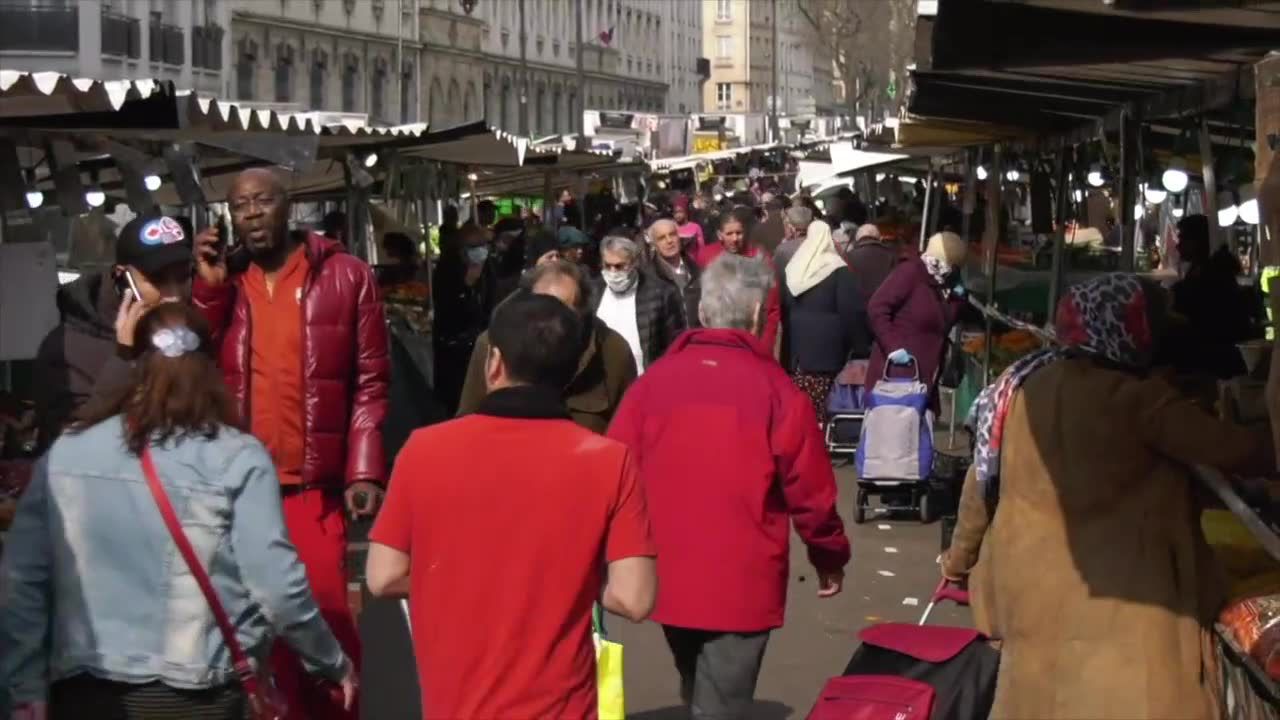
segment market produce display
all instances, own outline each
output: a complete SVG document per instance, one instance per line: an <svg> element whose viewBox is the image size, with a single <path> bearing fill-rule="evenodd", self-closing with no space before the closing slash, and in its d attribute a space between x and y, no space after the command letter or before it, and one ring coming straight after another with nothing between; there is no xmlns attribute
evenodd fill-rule
<svg viewBox="0 0 1280 720"><path fill-rule="evenodd" d="M1258 665L1271 679L1280 680L1280 593L1245 599L1231 604L1221 613L1218 621L1230 631L1234 640Z"/></svg>
<svg viewBox="0 0 1280 720"><path fill-rule="evenodd" d="M1042 341L1032 333L1024 330L1010 330L993 337L991 361L991 377L995 378L1017 359L1043 347ZM982 335L977 335L964 340L962 346L965 353L975 358L980 365L986 349L986 338Z"/></svg>

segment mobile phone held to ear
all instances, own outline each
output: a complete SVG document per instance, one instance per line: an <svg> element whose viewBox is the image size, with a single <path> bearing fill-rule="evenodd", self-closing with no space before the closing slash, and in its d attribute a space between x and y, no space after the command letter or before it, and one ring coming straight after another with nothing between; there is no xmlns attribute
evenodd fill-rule
<svg viewBox="0 0 1280 720"><path fill-rule="evenodd" d="M135 300L140 301L141 296L129 270L125 269L120 274L115 277L115 283L118 295L123 298L125 290L131 291Z"/></svg>

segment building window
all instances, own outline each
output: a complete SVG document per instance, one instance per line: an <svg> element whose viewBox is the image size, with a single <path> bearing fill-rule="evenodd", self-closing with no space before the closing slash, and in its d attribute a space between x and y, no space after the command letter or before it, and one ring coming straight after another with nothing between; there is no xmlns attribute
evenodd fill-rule
<svg viewBox="0 0 1280 720"><path fill-rule="evenodd" d="M717 83L716 88L716 101L718 110L727 110L731 108L732 98L732 85L729 83Z"/></svg>
<svg viewBox="0 0 1280 720"><path fill-rule="evenodd" d="M733 54L733 40L732 36L717 36L717 58L726 59L730 59Z"/></svg>
<svg viewBox="0 0 1280 720"><path fill-rule="evenodd" d="M275 103L289 103L291 99L291 92L293 61L293 52L290 46L282 44L277 47L277 53L275 73Z"/></svg>
<svg viewBox="0 0 1280 720"><path fill-rule="evenodd" d="M716 13L716 17L717 21L728 21L732 20L732 0L717 0Z"/></svg>
<svg viewBox="0 0 1280 720"><path fill-rule="evenodd" d="M356 112L357 102L357 86L359 75L359 62L357 57L352 54L348 54L345 59L342 74L342 112Z"/></svg>
<svg viewBox="0 0 1280 720"><path fill-rule="evenodd" d="M310 73L310 101L312 109L324 109L326 104L325 89L327 70L327 54L321 50L316 50L313 56L313 62Z"/></svg>
<svg viewBox="0 0 1280 720"><path fill-rule="evenodd" d="M384 121L386 117L385 106L385 90L388 71L385 59L379 58L375 63L375 69L371 79L370 114L371 118Z"/></svg>
<svg viewBox="0 0 1280 720"><path fill-rule="evenodd" d="M247 37L241 41L236 70L236 91L238 100L253 100L255 95L255 78L257 45Z"/></svg>

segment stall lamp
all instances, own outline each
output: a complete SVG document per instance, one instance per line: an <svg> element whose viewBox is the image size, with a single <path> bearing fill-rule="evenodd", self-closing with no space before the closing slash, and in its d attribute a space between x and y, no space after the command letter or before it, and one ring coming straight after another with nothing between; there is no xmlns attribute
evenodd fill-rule
<svg viewBox="0 0 1280 720"><path fill-rule="evenodd" d="M43 192L36 190L26 192L25 197L26 203L29 209L36 209L42 206L44 198Z"/></svg>
<svg viewBox="0 0 1280 720"><path fill-rule="evenodd" d="M105 193L98 187L93 187L85 192L84 197L86 202L90 207L95 208L101 207L105 203L106 197Z"/></svg>
<svg viewBox="0 0 1280 720"><path fill-rule="evenodd" d="M1010 182L1017 182L1020 177L1020 172L1016 168L1012 168L1007 171L1005 175L1006 179Z"/></svg>
<svg viewBox="0 0 1280 720"><path fill-rule="evenodd" d="M825 211L825 201L822 199L815 199L814 202L816 207L821 211Z"/></svg>
<svg viewBox="0 0 1280 720"><path fill-rule="evenodd" d="M1172 210L1173 217L1177 218L1181 218L1185 215L1185 210L1180 207L1174 207Z"/></svg>
<svg viewBox="0 0 1280 720"><path fill-rule="evenodd" d="M1143 191L1144 198L1147 202L1155 205L1159 205L1163 203L1167 197L1168 193L1162 188L1156 186L1152 183L1145 183Z"/></svg>
<svg viewBox="0 0 1280 720"><path fill-rule="evenodd" d="M1217 227L1224 228L1228 228L1235 224L1235 220L1240 217L1240 209L1233 205L1229 205L1224 208L1220 208L1217 212Z"/></svg>
<svg viewBox="0 0 1280 720"><path fill-rule="evenodd" d="M1255 191L1250 187L1240 190L1240 202L1238 206L1239 219L1245 223L1252 225L1257 225L1260 221L1259 207Z"/></svg>
<svg viewBox="0 0 1280 720"><path fill-rule="evenodd" d="M1163 173L1161 179L1162 184L1167 191L1173 193L1179 193L1186 189L1189 179L1185 170L1186 164L1184 159L1180 156L1176 156L1170 160L1169 166Z"/></svg>
<svg viewBox="0 0 1280 720"><path fill-rule="evenodd" d="M877 173L875 176L875 182L883 182L886 177L886 173Z"/></svg>
<svg viewBox="0 0 1280 720"><path fill-rule="evenodd" d="M147 190L153 192L158 190L162 184L162 179L157 175L151 174L144 177L144 184Z"/></svg>
<svg viewBox="0 0 1280 720"><path fill-rule="evenodd" d="M919 179L913 176L898 176L898 180L903 183L910 184L915 184Z"/></svg>
<svg viewBox="0 0 1280 720"><path fill-rule="evenodd" d="M1093 163L1086 175L1086 182L1093 187L1102 187L1107 180L1100 163Z"/></svg>
<svg viewBox="0 0 1280 720"><path fill-rule="evenodd" d="M1140 220L1144 217L1145 213L1145 209L1142 203L1136 203L1133 209L1133 214L1134 220Z"/></svg>
<svg viewBox="0 0 1280 720"><path fill-rule="evenodd" d="M374 167L377 163L379 158L376 152L372 152L364 157L363 163L365 168L370 169Z"/></svg>
<svg viewBox="0 0 1280 720"><path fill-rule="evenodd" d="M667 183L664 181L661 180L657 181L657 187L660 189L664 189L667 187Z"/></svg>
<svg viewBox="0 0 1280 720"><path fill-rule="evenodd" d="M1074 198L1076 203L1082 203L1084 200L1084 191L1078 188L1074 190Z"/></svg>
<svg viewBox="0 0 1280 720"><path fill-rule="evenodd" d="M985 181L988 177L988 172L984 165L979 165L976 169L975 173L977 180L981 181Z"/></svg>
<svg viewBox="0 0 1280 720"><path fill-rule="evenodd" d="M725 196L721 193L716 193L714 196L714 200L718 203L723 201L724 197Z"/></svg>
<svg viewBox="0 0 1280 720"><path fill-rule="evenodd" d="M472 182L474 182L478 180L478 175L475 173L468 173L467 175L467 179Z"/></svg>

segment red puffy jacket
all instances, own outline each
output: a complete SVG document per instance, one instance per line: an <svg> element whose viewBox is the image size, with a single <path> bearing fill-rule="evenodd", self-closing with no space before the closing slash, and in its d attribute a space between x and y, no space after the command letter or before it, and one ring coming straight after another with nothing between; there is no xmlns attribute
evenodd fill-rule
<svg viewBox="0 0 1280 720"><path fill-rule="evenodd" d="M340 244L317 234L309 234L306 241L309 270L303 289L304 462L301 481L307 485L343 485L362 480L381 482L386 472L381 427L387 411L389 372L389 344L384 312L374 274L368 264L346 253ZM251 328L248 301L242 287L243 277L236 275L222 287L212 287L197 279L193 288L193 300L210 324L226 382L238 401L242 417L249 417Z"/></svg>

